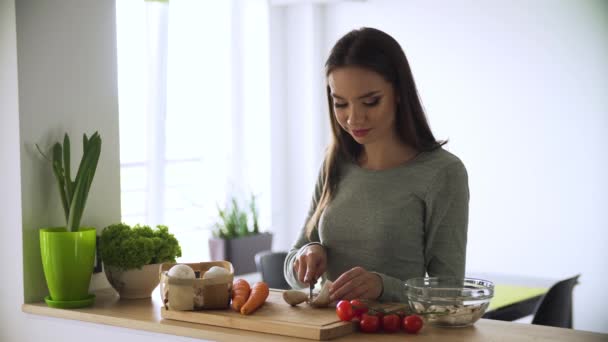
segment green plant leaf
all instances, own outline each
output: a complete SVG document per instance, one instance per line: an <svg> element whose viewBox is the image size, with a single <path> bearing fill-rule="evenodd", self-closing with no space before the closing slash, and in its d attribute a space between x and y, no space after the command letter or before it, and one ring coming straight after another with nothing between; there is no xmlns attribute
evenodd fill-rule
<svg viewBox="0 0 608 342"><path fill-rule="evenodd" d="M148 226L137 225L132 228L128 225L122 223L110 225L102 231L100 239L100 254L104 264L120 268L124 270L129 269L140 268L147 264L167 262L175 262L177 257L182 255L178 240L169 231L168 227L160 225L153 229Z"/></svg>
<svg viewBox="0 0 608 342"><path fill-rule="evenodd" d="M255 234L259 234L258 217L258 213L255 200L255 197L252 193L251 195L250 208L252 216L253 222L253 229L252 233Z"/></svg>
<svg viewBox="0 0 608 342"><path fill-rule="evenodd" d="M62 147L60 143L58 142L53 145L52 166L53 170L59 186L60 197L64 211L65 216L67 221L69 214L70 203L71 199L66 192L65 183L65 171L63 167Z"/></svg>
<svg viewBox="0 0 608 342"><path fill-rule="evenodd" d="M63 147L63 153L64 175L64 184L66 196L68 200L67 202L68 208L71 204L73 193L73 184L71 178L70 147L70 141L67 132L64 136Z"/></svg>
<svg viewBox="0 0 608 342"><path fill-rule="evenodd" d="M60 164L52 162L53 172L57 180L58 189L66 221L68 220L69 214L69 207L68 202L65 191L65 187L63 174Z"/></svg>
<svg viewBox="0 0 608 342"><path fill-rule="evenodd" d="M77 231L79 227L81 219L83 215L90 188L95 174L101 150L101 139L97 132L96 132L86 144L74 184L75 185L72 203L71 203L68 221L67 225L69 230L73 231Z"/></svg>
<svg viewBox="0 0 608 342"><path fill-rule="evenodd" d="M254 195L251 196L251 201L248 205L248 208L252 216L252 231L249 227L249 223L248 212L240 208L235 196L231 198L230 203L226 208L221 208L217 205L219 219L213 226L213 236L225 239L230 239L253 234L259 234L258 213Z"/></svg>

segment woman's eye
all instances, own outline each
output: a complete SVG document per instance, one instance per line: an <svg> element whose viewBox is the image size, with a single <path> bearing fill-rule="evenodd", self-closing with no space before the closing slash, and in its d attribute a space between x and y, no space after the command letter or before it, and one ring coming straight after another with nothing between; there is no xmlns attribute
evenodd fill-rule
<svg viewBox="0 0 608 342"><path fill-rule="evenodd" d="M381 98L377 97L372 99L362 102L367 106L370 107L377 105L379 103L380 99Z"/></svg>
<svg viewBox="0 0 608 342"><path fill-rule="evenodd" d="M347 104L345 103L339 103L335 102L334 105L335 108L343 108L347 107Z"/></svg>

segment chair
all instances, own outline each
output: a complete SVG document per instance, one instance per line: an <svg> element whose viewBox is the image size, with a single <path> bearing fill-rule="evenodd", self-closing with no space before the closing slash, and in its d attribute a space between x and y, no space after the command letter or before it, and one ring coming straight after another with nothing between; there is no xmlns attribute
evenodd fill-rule
<svg viewBox="0 0 608 342"><path fill-rule="evenodd" d="M255 262L257 270L262 276L262 280L268 284L270 288L281 289L289 289L291 288L286 281L284 275L284 261L287 255L287 252L280 252L265 251L259 252L255 255Z"/></svg>
<svg viewBox="0 0 608 342"><path fill-rule="evenodd" d="M572 292L574 287L578 282L580 274L573 277L554 284L544 296L536 309L532 322L532 324L566 328L572 328Z"/></svg>

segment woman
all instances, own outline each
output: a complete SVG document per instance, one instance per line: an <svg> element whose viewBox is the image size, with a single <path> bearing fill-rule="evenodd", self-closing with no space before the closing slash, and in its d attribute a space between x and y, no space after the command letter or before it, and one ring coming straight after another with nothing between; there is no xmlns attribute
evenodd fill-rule
<svg viewBox="0 0 608 342"><path fill-rule="evenodd" d="M437 141L429 128L406 57L397 41L384 32L369 27L349 32L336 43L326 63L327 93L333 139L320 172L306 224L285 260L285 278L293 288L302 288L314 283L323 275L334 282L330 290L332 300L361 298L385 301L406 301L402 283L409 278L425 276L464 276L467 234L469 193L466 169L458 158L442 148L443 142Z"/></svg>

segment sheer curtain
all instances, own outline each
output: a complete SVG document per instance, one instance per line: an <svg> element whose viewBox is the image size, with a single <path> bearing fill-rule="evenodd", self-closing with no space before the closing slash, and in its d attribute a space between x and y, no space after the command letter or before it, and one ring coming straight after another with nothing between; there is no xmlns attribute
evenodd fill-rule
<svg viewBox="0 0 608 342"><path fill-rule="evenodd" d="M211 227L217 218L217 205L223 206L232 195L245 200L251 193L257 196L262 229L271 227L270 148L269 42L268 5L264 0L203 1L197 0L133 1L117 0L117 24L121 162L122 220L129 224L166 224L179 240L183 251L182 262L208 260L207 241Z"/></svg>

